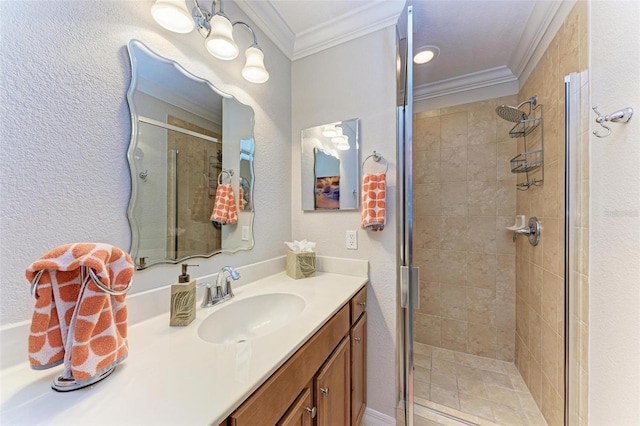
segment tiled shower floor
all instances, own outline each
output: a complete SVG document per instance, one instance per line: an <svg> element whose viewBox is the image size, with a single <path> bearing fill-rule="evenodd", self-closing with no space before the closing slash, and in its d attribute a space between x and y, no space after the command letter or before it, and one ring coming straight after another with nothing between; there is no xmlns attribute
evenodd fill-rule
<svg viewBox="0 0 640 426"><path fill-rule="evenodd" d="M414 348L414 394L416 403L477 424L491 425L495 424L507 426L527 425L532 426L546 426L547 424L518 371L513 363L486 358L415 343Z"/></svg>

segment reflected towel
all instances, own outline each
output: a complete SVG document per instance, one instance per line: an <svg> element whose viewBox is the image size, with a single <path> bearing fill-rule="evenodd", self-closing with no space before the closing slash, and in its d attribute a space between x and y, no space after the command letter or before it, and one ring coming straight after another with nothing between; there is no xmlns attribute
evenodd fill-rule
<svg viewBox="0 0 640 426"><path fill-rule="evenodd" d="M386 221L386 174L382 173L380 174L367 174L363 176L362 191L362 217L361 228L366 230L377 231L383 231Z"/></svg>
<svg viewBox="0 0 640 426"><path fill-rule="evenodd" d="M81 279L81 265L92 269L104 285L115 290L124 290L131 281L134 271L134 265L129 255L118 248L107 244L95 243L77 243L56 247L29 266L25 274L30 283L39 271L44 270L36 289L36 302L32 319L29 340L29 360L32 368L37 370L49 368L64 363L63 377L79 381L89 379L111 368L125 359L128 353L126 295L116 296L109 295L96 286L87 273L83 283Z"/></svg>
<svg viewBox="0 0 640 426"><path fill-rule="evenodd" d="M239 189L239 201L238 206L240 211L244 211L246 202L245 203L244 195L244 191L242 186L240 186Z"/></svg>
<svg viewBox="0 0 640 426"><path fill-rule="evenodd" d="M236 205L231 184L219 184L217 188L216 193L213 211L210 220L224 225L233 224L237 223L238 217Z"/></svg>

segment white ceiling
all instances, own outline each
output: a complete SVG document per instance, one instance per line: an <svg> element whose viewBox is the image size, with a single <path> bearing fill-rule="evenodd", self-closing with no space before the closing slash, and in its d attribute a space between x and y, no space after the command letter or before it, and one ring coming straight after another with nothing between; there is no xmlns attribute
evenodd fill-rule
<svg viewBox="0 0 640 426"><path fill-rule="evenodd" d="M553 18L560 8L561 0L414 0L414 49L428 44L440 47L440 56L431 63L414 67L415 99L425 99L498 84L517 83ZM240 7L277 45L293 61L396 23L405 4L403 0L235 0Z"/></svg>

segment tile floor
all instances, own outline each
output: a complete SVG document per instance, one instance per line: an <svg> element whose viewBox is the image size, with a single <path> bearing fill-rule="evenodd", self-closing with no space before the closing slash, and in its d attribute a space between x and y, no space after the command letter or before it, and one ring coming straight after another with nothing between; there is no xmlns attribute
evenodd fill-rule
<svg viewBox="0 0 640 426"><path fill-rule="evenodd" d="M547 424L518 371L513 363L447 350L415 342L414 349L414 363L415 367L414 394L416 403L428 408L435 409L476 424L514 426L546 426ZM416 410L416 416L420 415L420 410ZM422 420L434 421L424 417ZM417 425L430 423L418 422Z"/></svg>

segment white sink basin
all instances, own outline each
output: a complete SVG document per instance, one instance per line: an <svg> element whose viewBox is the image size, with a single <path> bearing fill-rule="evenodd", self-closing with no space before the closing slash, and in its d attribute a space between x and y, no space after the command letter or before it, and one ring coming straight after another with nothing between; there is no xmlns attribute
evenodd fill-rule
<svg viewBox="0 0 640 426"><path fill-rule="evenodd" d="M269 334L287 324L299 314L305 308L305 302L300 296L284 293L274 293L254 296L245 299L228 301L203 321L198 328L198 334L200 338L208 342L219 344L246 341Z"/></svg>

